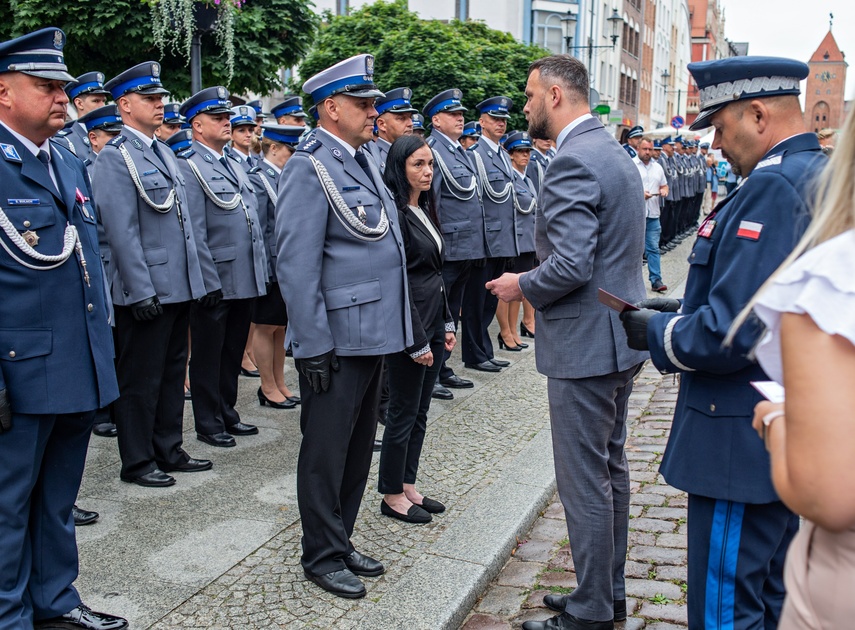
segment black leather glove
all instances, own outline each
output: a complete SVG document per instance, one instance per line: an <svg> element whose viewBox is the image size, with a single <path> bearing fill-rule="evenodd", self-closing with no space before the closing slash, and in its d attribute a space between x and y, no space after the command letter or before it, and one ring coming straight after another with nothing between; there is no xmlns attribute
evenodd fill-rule
<svg viewBox="0 0 855 630"><path fill-rule="evenodd" d="M151 321L163 313L163 309L156 295L151 297L131 305L133 317L138 321Z"/></svg>
<svg viewBox="0 0 855 630"><path fill-rule="evenodd" d="M10 405L7 394L6 388L0 389L0 434L10 430L12 426L12 414Z"/></svg>
<svg viewBox="0 0 855 630"><path fill-rule="evenodd" d="M479 258L481 259L476 259L472 261L472 267L475 268L484 268L486 265L486 258Z"/></svg>
<svg viewBox="0 0 855 630"><path fill-rule="evenodd" d="M205 296L199 299L199 303L202 307L207 308L212 308L218 304L223 298L223 294L221 289L218 289L209 293Z"/></svg>
<svg viewBox="0 0 855 630"><path fill-rule="evenodd" d="M648 350L647 333L648 323L651 318L660 312L650 309L642 309L637 311L626 311L620 314L620 318L627 335L627 341L628 345L631 349L643 351Z"/></svg>
<svg viewBox="0 0 855 630"><path fill-rule="evenodd" d="M331 371L338 371L339 365L333 349L323 355L299 360L299 371L307 378L315 393L319 394L328 391L331 377Z"/></svg>
<svg viewBox="0 0 855 630"><path fill-rule="evenodd" d="M666 298L656 297L658 298L646 299L635 304L635 306L641 309L651 309L660 312L664 312L675 313L679 311L681 304L678 299Z"/></svg>

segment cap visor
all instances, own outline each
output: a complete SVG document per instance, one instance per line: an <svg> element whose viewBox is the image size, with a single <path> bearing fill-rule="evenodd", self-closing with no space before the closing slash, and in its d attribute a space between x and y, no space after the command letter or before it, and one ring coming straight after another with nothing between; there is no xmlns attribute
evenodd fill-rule
<svg viewBox="0 0 855 630"><path fill-rule="evenodd" d="M450 113L459 112L464 112L469 110L465 107L461 105L457 106L453 106L446 109L444 109L436 113L441 113L446 112Z"/></svg>
<svg viewBox="0 0 855 630"><path fill-rule="evenodd" d="M386 95L378 89L374 88L372 89L366 89L362 90L341 92L341 94L358 98L378 98Z"/></svg>
<svg viewBox="0 0 855 630"><path fill-rule="evenodd" d="M216 107L212 108L197 112L197 114L206 114L215 115L222 114L226 113L232 115L233 113L231 108L225 107ZM254 122L252 123L245 123L248 124L255 124Z"/></svg>
<svg viewBox="0 0 855 630"><path fill-rule="evenodd" d="M711 125L710 119L712 115L724 107L725 103L721 105L702 111L689 127L689 130L694 131L704 129L710 127Z"/></svg>
<svg viewBox="0 0 855 630"><path fill-rule="evenodd" d="M509 119L511 115L507 114L501 114L490 112L485 112L490 116L496 118L505 119Z"/></svg>
<svg viewBox="0 0 855 630"><path fill-rule="evenodd" d="M135 93L143 95L155 95L160 94L165 95L170 93L169 91L161 87L153 87L137 90L133 90Z"/></svg>
<svg viewBox="0 0 855 630"><path fill-rule="evenodd" d="M67 72L58 70L44 70L42 71L21 71L21 73L45 79L63 81L67 82L76 81L76 78L71 75Z"/></svg>
<svg viewBox="0 0 855 630"><path fill-rule="evenodd" d="M393 113L404 114L409 113L411 114L420 112L416 109L411 107L405 107L403 108L395 108L387 109L384 113Z"/></svg>

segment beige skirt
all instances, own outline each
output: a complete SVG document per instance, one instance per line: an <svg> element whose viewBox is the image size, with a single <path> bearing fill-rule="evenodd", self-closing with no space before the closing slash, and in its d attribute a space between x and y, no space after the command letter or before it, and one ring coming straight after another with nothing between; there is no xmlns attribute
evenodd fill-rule
<svg viewBox="0 0 855 630"><path fill-rule="evenodd" d="M791 544L786 561L785 580L787 594L778 630L841 630L855 627L855 528L839 533L832 533L806 520Z"/></svg>

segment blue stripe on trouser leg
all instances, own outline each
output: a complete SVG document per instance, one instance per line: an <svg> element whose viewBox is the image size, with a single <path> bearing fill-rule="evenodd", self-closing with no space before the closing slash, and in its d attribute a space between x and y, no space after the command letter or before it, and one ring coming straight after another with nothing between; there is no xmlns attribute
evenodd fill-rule
<svg viewBox="0 0 855 630"><path fill-rule="evenodd" d="M732 630L734 626L734 616L735 586L742 522L745 506L741 503L719 500L715 504L712 526L710 536L709 559L707 569L705 608L705 629L710 630Z"/></svg>

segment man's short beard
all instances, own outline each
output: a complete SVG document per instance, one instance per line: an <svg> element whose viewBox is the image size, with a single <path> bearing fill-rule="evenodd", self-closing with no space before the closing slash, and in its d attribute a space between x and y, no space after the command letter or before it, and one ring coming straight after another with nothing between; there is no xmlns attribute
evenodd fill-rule
<svg viewBox="0 0 855 630"><path fill-rule="evenodd" d="M532 110L532 114L529 118L529 127L528 131L530 136L541 138L549 138L548 121L546 115L540 115L542 112L540 107L536 110L538 111Z"/></svg>

